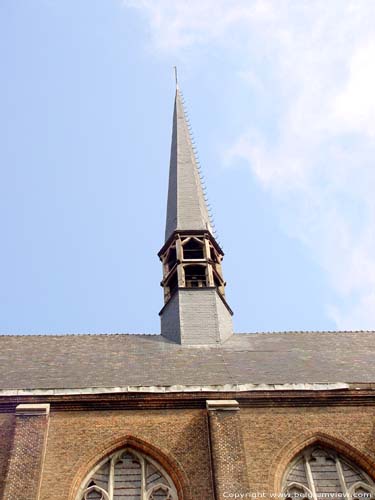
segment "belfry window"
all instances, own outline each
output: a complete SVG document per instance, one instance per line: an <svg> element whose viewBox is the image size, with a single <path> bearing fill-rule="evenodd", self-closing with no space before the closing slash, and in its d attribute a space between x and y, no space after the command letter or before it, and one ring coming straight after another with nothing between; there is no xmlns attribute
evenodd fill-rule
<svg viewBox="0 0 375 500"><path fill-rule="evenodd" d="M176 251L176 247L171 247L168 253L167 263L168 267L169 272L177 262Z"/></svg>
<svg viewBox="0 0 375 500"><path fill-rule="evenodd" d="M222 284L219 279L217 275L216 274L215 272L214 274L214 283L216 287L216 288L221 289L219 288L223 285Z"/></svg>
<svg viewBox="0 0 375 500"><path fill-rule="evenodd" d="M177 271L175 270L172 274L168 280L167 285L169 288L169 293L171 294L176 290L178 286L178 282Z"/></svg>
<svg viewBox="0 0 375 500"><path fill-rule="evenodd" d="M210 252L211 256L211 260L216 263L220 263L220 260L217 252L211 245Z"/></svg>
<svg viewBox="0 0 375 500"><path fill-rule="evenodd" d="M206 271L206 267L202 265L188 265L184 267L185 275L185 279L186 287L188 288L207 287Z"/></svg>
<svg viewBox="0 0 375 500"><path fill-rule="evenodd" d="M108 457L97 466L94 469L85 480L81 487L76 500L178 500L177 491L171 479L161 466L150 458L130 449L125 449L117 452Z"/></svg>
<svg viewBox="0 0 375 500"><path fill-rule="evenodd" d="M318 500L321 498L329 498L333 499L346 498L350 500L358 499L367 500L375 500L375 483L365 472L335 451L331 449L317 445L305 449L291 464L284 478L283 489L283 498L291 500L302 500L307 499Z"/></svg>
<svg viewBox="0 0 375 500"><path fill-rule="evenodd" d="M204 257L203 242L202 242L195 238L190 238L189 240L183 243L183 255L185 260L196 259L204 259Z"/></svg>

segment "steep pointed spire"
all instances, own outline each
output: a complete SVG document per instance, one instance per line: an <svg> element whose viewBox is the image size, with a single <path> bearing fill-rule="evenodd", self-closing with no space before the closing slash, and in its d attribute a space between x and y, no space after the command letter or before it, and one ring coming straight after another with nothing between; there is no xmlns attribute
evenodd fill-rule
<svg viewBox="0 0 375 500"><path fill-rule="evenodd" d="M208 232L213 233L208 210L205 200L201 181L198 170L197 162L193 148L188 122L182 101L182 97L176 80L176 91L174 107L172 141L170 162L168 198L166 224L165 239L167 241L174 231L193 230L210 231Z"/></svg>
<svg viewBox="0 0 375 500"><path fill-rule="evenodd" d="M160 312L161 324L161 333L165 338L183 345L213 345L223 342L233 334L232 312L225 299L225 284L222 269L223 252L214 237L196 160L188 123L177 81L176 73L176 93L174 107L172 142L169 179L169 185L165 242L158 255L163 265L163 278L161 284L164 291L164 306Z"/></svg>

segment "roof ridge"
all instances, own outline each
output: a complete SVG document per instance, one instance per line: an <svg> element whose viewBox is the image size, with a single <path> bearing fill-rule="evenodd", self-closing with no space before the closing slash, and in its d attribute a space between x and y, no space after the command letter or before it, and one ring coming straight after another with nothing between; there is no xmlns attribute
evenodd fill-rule
<svg viewBox="0 0 375 500"><path fill-rule="evenodd" d="M93 333L87 332L79 333L48 333L30 334L20 333L0 334L0 338L21 337L81 337L85 336L96 337L109 337L116 336L139 337L146 337L165 338L159 333L135 333L115 332ZM266 331L244 332L235 332L234 336L240 336L244 335L249 336L253 335L292 334L301 334L305 333L310 334L318 333L327 334L360 333L371 333L375 334L375 330L282 330L280 331ZM233 337L232 335L226 342L230 341Z"/></svg>
<svg viewBox="0 0 375 500"><path fill-rule="evenodd" d="M140 337L138 336L151 337L159 337L162 335L155 333L124 333L120 332L98 333L93 333L85 332L83 333L50 333L28 334L13 334L15 333L9 334L0 334L0 338L5 337L7 338L12 337L63 337L68 336L70 337L75 336L79 337L84 336L89 336L93 337L96 336L100 337L109 336L107 337L114 336L135 336Z"/></svg>
<svg viewBox="0 0 375 500"><path fill-rule="evenodd" d="M261 335L266 334L264 335L271 334L282 334L305 333L325 333L329 334L342 333L375 333L375 330L368 330L356 329L354 330L290 330L270 331L266 331L244 332L236 332L236 335L256 335L260 334Z"/></svg>

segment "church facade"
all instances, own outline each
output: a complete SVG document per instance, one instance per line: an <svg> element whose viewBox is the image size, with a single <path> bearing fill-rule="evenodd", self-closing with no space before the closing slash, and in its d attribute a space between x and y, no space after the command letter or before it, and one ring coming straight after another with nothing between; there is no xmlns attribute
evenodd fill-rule
<svg viewBox="0 0 375 500"><path fill-rule="evenodd" d="M231 309L226 299L222 249L216 240L204 193L180 90L176 88L174 108L165 242L159 253L163 276L164 304L160 312L161 335L41 335L0 337L0 500L215 500L260 498L313 499L328 498L375 499L375 332L290 332L233 334Z"/></svg>

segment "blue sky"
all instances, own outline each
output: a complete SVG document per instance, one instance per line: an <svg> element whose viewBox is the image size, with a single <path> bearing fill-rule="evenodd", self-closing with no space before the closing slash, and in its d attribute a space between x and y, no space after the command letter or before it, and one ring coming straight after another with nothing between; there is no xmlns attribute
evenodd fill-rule
<svg viewBox="0 0 375 500"><path fill-rule="evenodd" d="M371 1L211 0L176 2L168 0L5 1L0 2L1 71L0 88L0 211L2 234L0 253L0 333L159 333L159 311L162 306L161 267L156 254L163 242L174 89L173 65L178 65L180 84L186 99L220 239L225 252L224 273L227 283L227 300L233 309L236 332L295 330L373 329L375 321L375 154L375 34L375 3Z"/></svg>

